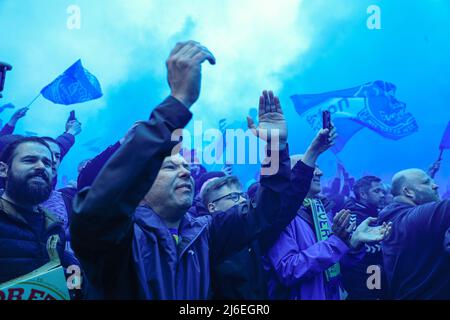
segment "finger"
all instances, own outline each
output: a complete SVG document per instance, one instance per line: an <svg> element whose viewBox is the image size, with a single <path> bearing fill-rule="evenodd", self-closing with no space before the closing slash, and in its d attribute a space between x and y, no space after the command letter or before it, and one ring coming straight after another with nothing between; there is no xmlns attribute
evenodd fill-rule
<svg viewBox="0 0 450 320"><path fill-rule="evenodd" d="M269 102L270 112L276 112L276 109L274 101L274 95L272 90L269 90L268 94L269 98Z"/></svg>
<svg viewBox="0 0 450 320"><path fill-rule="evenodd" d="M171 56L172 61L177 62L184 59L188 59L189 57L186 56L186 53L192 49L196 45L192 42L194 41L189 41L185 43L184 44L176 53Z"/></svg>
<svg viewBox="0 0 450 320"><path fill-rule="evenodd" d="M318 134L321 139L323 138L324 139L328 137L329 133L329 129L323 129L323 128L319 130Z"/></svg>
<svg viewBox="0 0 450 320"><path fill-rule="evenodd" d="M263 91L264 103L264 113L270 113L270 106L269 95L267 91L265 90Z"/></svg>
<svg viewBox="0 0 450 320"><path fill-rule="evenodd" d="M349 215L347 210L344 210L343 213L340 218L338 222L340 226L343 226L343 222L346 220Z"/></svg>
<svg viewBox="0 0 450 320"><path fill-rule="evenodd" d="M260 117L265 114L265 100L263 95L261 95L259 101L259 117Z"/></svg>
<svg viewBox="0 0 450 320"><path fill-rule="evenodd" d="M329 140L332 140L336 139L337 135L336 133L332 133L334 134L329 134Z"/></svg>
<svg viewBox="0 0 450 320"><path fill-rule="evenodd" d="M192 59L196 54L202 51L202 49L198 46L194 45L190 47L187 50L182 53L180 52L184 57Z"/></svg>
<svg viewBox="0 0 450 320"><path fill-rule="evenodd" d="M350 219L350 214L346 215L346 217L343 221L342 223L342 227L345 228L349 225Z"/></svg>
<svg viewBox="0 0 450 320"><path fill-rule="evenodd" d="M348 228L345 230L349 233L350 233L354 230L356 226L356 222L352 222Z"/></svg>
<svg viewBox="0 0 450 320"><path fill-rule="evenodd" d="M275 108L277 113L283 114L283 112L280 102L279 98L276 96L275 95L274 100Z"/></svg>
<svg viewBox="0 0 450 320"><path fill-rule="evenodd" d="M333 221L333 225L337 224L340 218L343 213L343 210L340 211L334 216Z"/></svg>
<svg viewBox="0 0 450 320"><path fill-rule="evenodd" d="M174 48L170 53L170 56L172 56L178 53L183 47L184 46L188 43L186 42L178 42Z"/></svg>
<svg viewBox="0 0 450 320"><path fill-rule="evenodd" d="M203 51L200 51L196 53L192 58L193 61L200 64L207 60L209 61L211 65L214 65L216 62L214 57L211 53Z"/></svg>

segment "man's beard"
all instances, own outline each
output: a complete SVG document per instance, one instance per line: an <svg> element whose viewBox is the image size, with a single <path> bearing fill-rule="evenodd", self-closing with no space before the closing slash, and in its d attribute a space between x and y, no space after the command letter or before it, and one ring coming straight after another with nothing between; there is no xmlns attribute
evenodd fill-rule
<svg viewBox="0 0 450 320"><path fill-rule="evenodd" d="M10 198L14 200L18 204L37 205L47 200L50 196L52 190L52 186L49 177L43 172L36 172L27 176L27 177L23 179L19 178L10 171L8 173L8 178L6 184L6 192ZM30 181L30 179L37 176L43 178L45 182L36 182Z"/></svg>

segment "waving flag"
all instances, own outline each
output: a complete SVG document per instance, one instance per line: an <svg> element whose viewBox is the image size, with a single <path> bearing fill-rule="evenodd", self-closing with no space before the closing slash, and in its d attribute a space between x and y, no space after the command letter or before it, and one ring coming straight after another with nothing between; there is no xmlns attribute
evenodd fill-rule
<svg viewBox="0 0 450 320"><path fill-rule="evenodd" d="M442 150L446 149L450 149L450 121L449 121L447 126L446 131L445 131L440 144L440 149Z"/></svg>
<svg viewBox="0 0 450 320"><path fill-rule="evenodd" d="M339 135L336 141L336 145L331 150L336 153L340 152L351 137L363 128L368 128L376 132L386 138L397 140L407 136L417 131L418 127L416 120L411 114L406 112L406 104L400 101L395 98L396 86L390 83L382 81L375 81L357 87L318 94L298 95L290 96L293 102L296 110L301 117L305 118L314 131L318 131L322 126L322 111L329 110Z"/></svg>
<svg viewBox="0 0 450 320"><path fill-rule="evenodd" d="M99 82L96 77L87 71L82 65L81 60L78 60L62 74L51 83L41 90L41 94L47 99L57 104L68 105L84 102L99 98L103 95Z"/></svg>

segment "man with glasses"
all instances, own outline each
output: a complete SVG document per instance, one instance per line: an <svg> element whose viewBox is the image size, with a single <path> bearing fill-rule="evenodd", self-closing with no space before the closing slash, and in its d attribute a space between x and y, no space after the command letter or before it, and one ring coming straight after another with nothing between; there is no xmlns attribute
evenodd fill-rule
<svg viewBox="0 0 450 320"><path fill-rule="evenodd" d="M211 298L218 300L256 300L267 299L267 290L266 285L267 281L261 263L261 250L258 241L254 241L240 251L224 261L220 261L216 264L212 265L211 276ZM242 191L242 186L239 180L236 176L226 176L219 178L215 178L208 181L202 191L201 196L203 204L208 210L213 215L226 211L232 208L236 208L239 213L243 215L247 214L249 209L248 197L246 193Z"/></svg>

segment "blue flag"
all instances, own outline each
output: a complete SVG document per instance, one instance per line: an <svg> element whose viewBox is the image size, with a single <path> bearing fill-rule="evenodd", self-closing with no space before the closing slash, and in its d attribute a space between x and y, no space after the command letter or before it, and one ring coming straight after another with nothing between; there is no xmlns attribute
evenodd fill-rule
<svg viewBox="0 0 450 320"><path fill-rule="evenodd" d="M446 149L450 149L450 121L449 121L447 126L446 131L445 131L440 144L440 149L442 150Z"/></svg>
<svg viewBox="0 0 450 320"><path fill-rule="evenodd" d="M92 100L99 98L103 95L99 82L96 77L83 68L81 60L78 60L61 75L51 83L41 90L41 94L47 99L57 104L68 105L79 103Z"/></svg>
<svg viewBox="0 0 450 320"><path fill-rule="evenodd" d="M418 131L418 126L416 121L412 114L406 112L406 104L396 99L395 94L396 90L396 86L390 83L382 81L375 81L360 86L347 89L318 94L298 95L290 96L293 102L296 110L301 117L305 118L314 131L319 131L322 126L322 111L329 110L338 132L338 137L332 151L336 153L340 152L351 137L363 128L368 128L376 132L386 138L397 140Z"/></svg>

